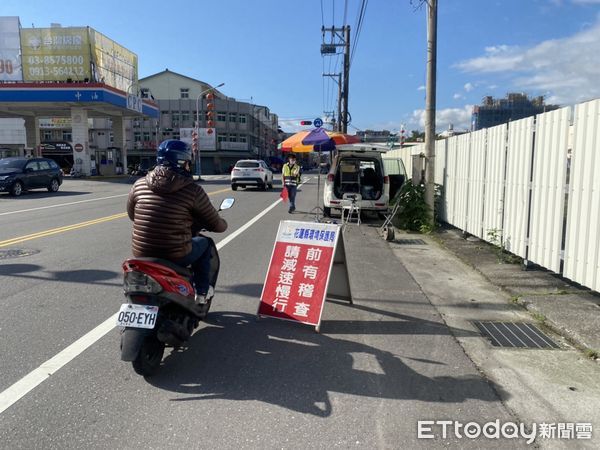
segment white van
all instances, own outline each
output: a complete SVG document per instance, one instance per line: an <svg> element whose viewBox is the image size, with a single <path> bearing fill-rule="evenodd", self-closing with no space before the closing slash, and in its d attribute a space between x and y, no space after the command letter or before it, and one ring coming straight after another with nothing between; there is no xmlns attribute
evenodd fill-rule
<svg viewBox="0 0 600 450"><path fill-rule="evenodd" d="M381 214L388 212L390 200L400 188L406 179L406 173L404 165L401 159L384 159L384 154L390 149L386 145L362 143L337 146L327 178L324 190L324 216L331 216L332 211L341 212L343 206L354 200L362 211L373 211Z"/></svg>

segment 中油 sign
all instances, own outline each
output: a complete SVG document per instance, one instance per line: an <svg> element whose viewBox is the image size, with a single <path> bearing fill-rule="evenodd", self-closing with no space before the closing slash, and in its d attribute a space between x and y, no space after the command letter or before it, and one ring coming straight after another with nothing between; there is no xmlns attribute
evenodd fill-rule
<svg viewBox="0 0 600 450"><path fill-rule="evenodd" d="M335 224L289 221L282 221L279 226L276 240L258 310L258 315L295 321L319 327L324 301L326 296L337 243L340 236L340 226Z"/></svg>

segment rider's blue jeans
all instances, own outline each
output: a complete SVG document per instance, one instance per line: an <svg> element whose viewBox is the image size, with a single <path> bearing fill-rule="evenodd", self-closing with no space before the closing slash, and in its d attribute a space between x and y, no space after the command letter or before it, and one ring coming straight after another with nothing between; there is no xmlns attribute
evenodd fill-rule
<svg viewBox="0 0 600 450"><path fill-rule="evenodd" d="M190 253L176 263L187 268L188 264L192 266L194 287L197 294L205 294L208 292L209 282L211 255L211 250L209 240L203 236L192 237L192 249Z"/></svg>

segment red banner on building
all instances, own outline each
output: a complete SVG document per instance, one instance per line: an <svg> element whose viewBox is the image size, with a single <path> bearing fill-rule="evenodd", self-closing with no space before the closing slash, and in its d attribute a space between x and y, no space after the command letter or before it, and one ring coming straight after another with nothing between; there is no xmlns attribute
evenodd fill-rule
<svg viewBox="0 0 600 450"><path fill-rule="evenodd" d="M261 298L258 312L258 316L268 316L313 325L318 328L320 321L336 247L340 232L340 225L307 222L281 221L279 227L276 240Z"/></svg>

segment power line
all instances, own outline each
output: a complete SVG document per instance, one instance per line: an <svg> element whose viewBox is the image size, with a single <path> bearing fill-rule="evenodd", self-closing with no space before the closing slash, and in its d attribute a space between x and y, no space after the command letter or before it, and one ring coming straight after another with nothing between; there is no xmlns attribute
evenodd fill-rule
<svg viewBox="0 0 600 450"><path fill-rule="evenodd" d="M322 26L324 26L324 15L323 4L323 0L321 0L321 10L322 22Z"/></svg>
<svg viewBox="0 0 600 450"><path fill-rule="evenodd" d="M322 85L323 107L324 111L326 107L325 85L325 77L322 77ZM322 66L323 74L325 71L325 61L323 57L322 59Z"/></svg>
<svg viewBox="0 0 600 450"><path fill-rule="evenodd" d="M348 123L348 126L352 128L357 131L363 131L363 130L355 126L351 123Z"/></svg>
<svg viewBox="0 0 600 450"><path fill-rule="evenodd" d="M332 23L334 26L335 22L335 0L333 0L332 4L333 6L332 19Z"/></svg>
<svg viewBox="0 0 600 450"><path fill-rule="evenodd" d="M357 48L357 47L364 22L364 18L368 4L368 0L362 0L360 12L357 20L358 22L356 27L355 32L350 61L351 65Z"/></svg>
<svg viewBox="0 0 600 450"><path fill-rule="evenodd" d="M355 32L355 36L356 36L356 32L358 29L359 24L361 20L362 15L363 15L365 0L361 0L361 2L359 5L357 14L354 27Z"/></svg>
<svg viewBox="0 0 600 450"><path fill-rule="evenodd" d="M329 82L331 83L332 89L328 110L331 110L335 109L334 106L336 91L334 88L335 86L335 82L333 78L330 78ZM333 72L330 71L329 73L338 73L338 68L341 55L341 54L337 53L336 60Z"/></svg>

